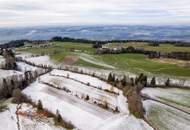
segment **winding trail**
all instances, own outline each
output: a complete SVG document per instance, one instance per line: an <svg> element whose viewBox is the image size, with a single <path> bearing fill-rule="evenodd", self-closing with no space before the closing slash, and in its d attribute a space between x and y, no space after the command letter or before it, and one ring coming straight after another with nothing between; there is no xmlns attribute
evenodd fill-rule
<svg viewBox="0 0 190 130"><path fill-rule="evenodd" d="M20 124L19 113L18 112L21 108L21 104L18 104L16 108L16 113L15 111L17 122L17 126L18 130L21 130L20 127L21 129Z"/></svg>

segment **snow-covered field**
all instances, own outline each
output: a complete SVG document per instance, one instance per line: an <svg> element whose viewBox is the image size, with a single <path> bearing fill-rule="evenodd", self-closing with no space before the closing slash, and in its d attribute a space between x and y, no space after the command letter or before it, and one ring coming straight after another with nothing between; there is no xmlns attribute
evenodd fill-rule
<svg viewBox="0 0 190 130"><path fill-rule="evenodd" d="M142 91L142 93L147 95L152 98L163 102L176 107L190 113L190 90L188 89L172 88L144 88Z"/></svg>
<svg viewBox="0 0 190 130"><path fill-rule="evenodd" d="M136 119L134 116L130 115L122 114L123 113L119 114L118 114L102 122L96 129L97 130L152 130L154 129L150 127L145 121L140 119Z"/></svg>
<svg viewBox="0 0 190 130"><path fill-rule="evenodd" d="M51 111L51 112L56 113L56 110L60 110L59 111L63 118L67 121L69 121L77 127L77 128L86 130L93 129L100 123L105 119L113 115L114 114L110 112L91 104L79 99L76 97L67 94L65 91L56 89L57 88L52 88L46 85L42 84L36 82L25 89L23 92L25 94L29 97L34 101L36 102L39 100L41 100L44 107Z"/></svg>
<svg viewBox="0 0 190 130"><path fill-rule="evenodd" d="M27 64L23 62L17 62L17 69L22 72L30 71L34 71L32 72L36 71L40 73L43 73L45 71L41 68L35 67Z"/></svg>
<svg viewBox="0 0 190 130"><path fill-rule="evenodd" d="M41 100L44 107L54 113L55 113L57 109L65 120L70 122L76 126L78 128L82 130L135 130L152 130L152 128L142 120L136 119L135 117L131 116L130 117L128 113L125 113L115 114L109 111L103 109L93 104L91 104L80 99L74 96L72 96L65 92L65 91L50 87L50 86L36 82L25 89L23 92L25 94L32 99L32 100L36 102L40 99Z"/></svg>
<svg viewBox="0 0 190 130"><path fill-rule="evenodd" d="M76 94L79 98L84 99L88 94L89 98L89 101L92 103L96 101L98 103L103 104L107 103L110 108L115 109L116 109L116 107L121 111L129 112L127 111L129 110L125 109L123 109L123 105L125 105L125 108L127 108L127 106L126 99L122 98L124 99L123 102L120 99L125 96L119 95L105 91L98 89L94 87L83 84L79 83L81 82L74 81L74 80L62 77L54 76L45 75L40 77L40 81L44 82L42 83L47 83L52 85L56 87L57 88L66 88L71 91L71 93L74 97ZM121 105L122 102L123 104Z"/></svg>
<svg viewBox="0 0 190 130"><path fill-rule="evenodd" d="M72 78L85 83L88 84L86 83L90 83L90 85L100 88L104 90L106 90L106 89L114 92L119 93L119 90L116 88L115 88L109 84L100 80L97 78L87 75L75 73L69 71L59 70L54 69L54 70L50 72L53 75L62 76Z"/></svg>
<svg viewBox="0 0 190 130"><path fill-rule="evenodd" d="M51 61L49 57L50 56L39 56L35 57L31 57L25 58L23 59L32 63L35 63L37 65L43 65L56 66L56 64Z"/></svg>
<svg viewBox="0 0 190 130"><path fill-rule="evenodd" d="M0 57L0 69L4 68L5 66L5 60L1 55Z"/></svg>
<svg viewBox="0 0 190 130"><path fill-rule="evenodd" d="M51 124L51 120L47 118L41 119L34 119L28 116L24 116L20 115L19 114L18 119L16 114L17 108L17 104L14 104L8 103L8 109L3 112L0 112L0 129L3 130L65 130L64 128L60 127L55 127L53 123L53 121ZM22 104L20 109L19 112L32 113L34 110L32 106L28 104Z"/></svg>
<svg viewBox="0 0 190 130"><path fill-rule="evenodd" d="M147 100L143 102L143 105L146 111L146 117L150 124L157 130L189 130L190 128L190 115L173 108L154 101Z"/></svg>

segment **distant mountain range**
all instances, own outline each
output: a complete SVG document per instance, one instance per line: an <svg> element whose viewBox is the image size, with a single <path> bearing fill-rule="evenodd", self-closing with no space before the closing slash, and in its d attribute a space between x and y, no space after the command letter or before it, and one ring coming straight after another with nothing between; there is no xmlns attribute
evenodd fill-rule
<svg viewBox="0 0 190 130"><path fill-rule="evenodd" d="M190 26L68 26L66 27L63 26L59 27L41 27L19 28L0 28L0 43L4 43L9 41L12 40L22 39L37 40L47 40L55 36L69 37L76 38L80 38L92 40L157 40L161 41L162 40L183 41L190 42Z"/></svg>

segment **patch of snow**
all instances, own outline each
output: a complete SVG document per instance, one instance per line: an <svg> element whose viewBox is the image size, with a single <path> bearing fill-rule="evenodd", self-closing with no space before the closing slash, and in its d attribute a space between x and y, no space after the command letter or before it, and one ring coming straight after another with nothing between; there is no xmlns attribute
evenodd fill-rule
<svg viewBox="0 0 190 130"><path fill-rule="evenodd" d="M152 98L166 103L172 105L176 107L184 110L188 112L190 112L190 103L189 105L190 99L190 90L188 89L172 88L145 88L141 91L143 95L144 94L145 94Z"/></svg>
<svg viewBox="0 0 190 130"><path fill-rule="evenodd" d="M95 130L153 130L153 128L147 124L144 120L138 119L131 115L124 114L120 113L122 114L118 114L102 122Z"/></svg>
<svg viewBox="0 0 190 130"><path fill-rule="evenodd" d="M16 105L9 105L9 107L8 105L9 109L4 111L5 112L0 112L0 129L3 130L17 130L17 120L15 114L16 109Z"/></svg>
<svg viewBox="0 0 190 130"><path fill-rule="evenodd" d="M3 69L5 66L5 60L1 55L0 57L0 69Z"/></svg>
<svg viewBox="0 0 190 130"><path fill-rule="evenodd" d="M41 68L35 67L27 64L23 62L17 62L17 69L22 72L30 71L34 71L32 72L36 71L40 73L43 73L45 71Z"/></svg>
<svg viewBox="0 0 190 130"><path fill-rule="evenodd" d="M143 102L143 105L146 111L146 117L149 122L157 129L163 130L161 129L176 130L189 130L190 128L190 115L180 111L176 109L165 105L154 101L148 100L147 100Z"/></svg>
<svg viewBox="0 0 190 130"><path fill-rule="evenodd" d="M86 83L91 83L89 84L95 86L104 90L106 90L106 89L111 91L112 90L114 92L119 93L119 90L111 85L105 82L100 80L97 78L87 75L75 73L68 71L53 69L55 70L51 71L51 74L61 76L65 76L65 77L69 76L69 78L72 78L85 83L88 84Z"/></svg>
<svg viewBox="0 0 190 130"><path fill-rule="evenodd" d="M56 66L50 59L49 56L38 56L36 57L32 57L26 58L23 60L29 61L27 62L35 63L37 65L43 65Z"/></svg>
<svg viewBox="0 0 190 130"><path fill-rule="evenodd" d="M96 59L92 56L84 53L80 53L79 56L79 58L87 62L97 65L102 66L108 68L114 69L115 67L107 64Z"/></svg>

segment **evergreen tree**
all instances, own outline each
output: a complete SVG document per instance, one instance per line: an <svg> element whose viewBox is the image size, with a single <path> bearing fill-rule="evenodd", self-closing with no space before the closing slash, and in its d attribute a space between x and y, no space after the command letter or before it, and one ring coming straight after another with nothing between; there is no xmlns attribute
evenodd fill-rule
<svg viewBox="0 0 190 130"><path fill-rule="evenodd" d="M63 120L58 110L56 112L56 116L54 118L55 125L62 125L63 121Z"/></svg>
<svg viewBox="0 0 190 130"><path fill-rule="evenodd" d="M43 111L43 106L41 100L38 100L37 109L38 113L39 112Z"/></svg>
<svg viewBox="0 0 190 130"><path fill-rule="evenodd" d="M165 83L165 86L168 87L170 86L170 80L169 77Z"/></svg>
<svg viewBox="0 0 190 130"><path fill-rule="evenodd" d="M131 86L134 86L135 84L134 78L130 78L130 82Z"/></svg>
<svg viewBox="0 0 190 130"><path fill-rule="evenodd" d="M8 87L9 87L7 83L6 79L3 79L3 88L4 96L7 97L10 95Z"/></svg>
<svg viewBox="0 0 190 130"><path fill-rule="evenodd" d="M116 79L115 76L115 74L113 74L112 77L112 82L114 83Z"/></svg>
<svg viewBox="0 0 190 130"><path fill-rule="evenodd" d="M108 80L108 82L112 82L112 75L113 74L109 73L108 78L107 82Z"/></svg>
<svg viewBox="0 0 190 130"><path fill-rule="evenodd" d="M150 85L151 87L155 87L156 83L156 80L154 76L151 80Z"/></svg>
<svg viewBox="0 0 190 130"><path fill-rule="evenodd" d="M126 80L126 75L124 75L122 81L121 79L121 84L124 86L126 86L127 82L126 83L127 78Z"/></svg>

